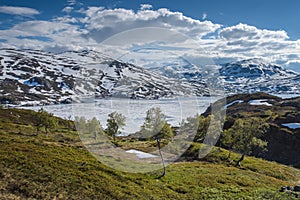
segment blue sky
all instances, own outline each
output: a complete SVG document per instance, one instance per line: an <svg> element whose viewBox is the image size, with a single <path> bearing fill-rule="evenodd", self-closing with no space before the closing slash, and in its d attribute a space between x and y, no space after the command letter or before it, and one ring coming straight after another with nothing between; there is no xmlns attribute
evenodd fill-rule
<svg viewBox="0 0 300 200"><path fill-rule="evenodd" d="M255 57L263 57L275 62L297 70L300 62L300 23L299 0L280 1L272 0L253 0L249 1L233 0L191 0L187 1L177 0L150 0L146 1L134 0L123 1L109 0L89 0L85 1L65 0L40 1L36 0L19 1L15 0L0 0L0 47L33 48L51 51L59 51L86 48L93 48L107 38L117 33L135 28L141 28L149 26L168 28L182 33L198 41L202 48L223 60L234 58L239 59Z"/></svg>
<svg viewBox="0 0 300 200"><path fill-rule="evenodd" d="M300 17L300 0L253 0L249 1L233 0L191 0L187 1L177 0L153 0L149 1L137 0L124 1L112 0L85 0L82 6L84 7L91 6L103 6L107 8L114 8L119 7L136 10L139 9L141 4L151 4L155 10L156 9L164 7L174 11L179 11L190 17L197 19L202 19L204 15L208 20L228 26L234 25L239 23L243 23L255 26L259 28L274 30L278 30L282 29L286 31L291 39L300 39L300 24L298 20ZM54 16L62 15L61 10L69 4L68 1L58 0L47 1L29 0L25 1L11 0L1 0L0 5L4 6L19 6L30 7L38 10L42 13L36 18L41 19L50 19ZM11 20L12 16L6 14L0 14L2 21Z"/></svg>
<svg viewBox="0 0 300 200"><path fill-rule="evenodd" d="M219 23L228 26L234 25L239 23L243 23L256 26L255 27L274 30L283 29L287 31L290 37L296 39L300 38L300 24L297 19L300 19L300 0L290 0L286 1L282 0L213 0L193 0L189 1L175 0L157 0L155 1L116 1L118 5L127 8L138 8L141 3L148 3L152 5L155 10L161 7L166 7L175 11L180 11L193 18L198 19L202 19L203 15L207 15L207 19L212 21L215 23Z"/></svg>

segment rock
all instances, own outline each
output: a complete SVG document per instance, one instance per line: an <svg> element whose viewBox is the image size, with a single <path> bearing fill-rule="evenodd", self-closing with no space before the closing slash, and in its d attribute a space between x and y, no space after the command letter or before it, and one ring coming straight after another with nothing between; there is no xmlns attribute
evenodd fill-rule
<svg viewBox="0 0 300 200"><path fill-rule="evenodd" d="M286 192L287 191L287 187L286 186L282 186L284 187L281 187L280 192Z"/></svg>
<svg viewBox="0 0 300 200"><path fill-rule="evenodd" d="M72 103L72 99L70 98L68 98L63 100L59 103L64 104L71 104Z"/></svg>
<svg viewBox="0 0 300 200"><path fill-rule="evenodd" d="M294 189L295 192L300 192L300 186L298 185L299 186L295 186Z"/></svg>
<svg viewBox="0 0 300 200"><path fill-rule="evenodd" d="M288 191L293 190L293 187L289 186L286 187L286 188Z"/></svg>
<svg viewBox="0 0 300 200"><path fill-rule="evenodd" d="M12 104L13 102L13 100L9 98L3 97L2 99L1 97L0 103L3 104Z"/></svg>
<svg viewBox="0 0 300 200"><path fill-rule="evenodd" d="M291 186L283 186L282 188L281 186L280 192L293 191L293 187ZM300 189L300 188L299 187L299 189Z"/></svg>

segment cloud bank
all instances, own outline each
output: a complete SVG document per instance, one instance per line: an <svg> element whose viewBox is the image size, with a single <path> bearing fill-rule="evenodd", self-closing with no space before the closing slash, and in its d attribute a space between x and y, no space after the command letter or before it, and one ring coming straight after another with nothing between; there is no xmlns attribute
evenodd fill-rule
<svg viewBox="0 0 300 200"><path fill-rule="evenodd" d="M193 43L190 49L184 49L181 54L187 57L195 59L204 57L208 57L220 61L225 60L244 59L256 57L262 57L268 59L272 62L295 66L300 60L300 40L290 40L287 33L283 30L270 30L262 29L242 23L228 27L206 20L206 15L201 20L188 17L182 13L163 8L153 10L152 6L147 4L142 4L138 11L123 8L109 9L102 7L89 7L75 10L73 6L77 1L69 1L70 4L62 10L62 15L47 21L29 19L28 21L22 22L15 24L12 28L0 30L1 40L0 47L30 48L51 51L94 49L98 50L101 43L112 36L132 29L152 27L161 28L176 32L182 34L191 40L187 41L180 41L186 45L190 42ZM15 15L36 15L40 12L32 8L1 6L0 12ZM156 33L138 32L138 35L130 35L134 38L152 36L163 33Z"/></svg>

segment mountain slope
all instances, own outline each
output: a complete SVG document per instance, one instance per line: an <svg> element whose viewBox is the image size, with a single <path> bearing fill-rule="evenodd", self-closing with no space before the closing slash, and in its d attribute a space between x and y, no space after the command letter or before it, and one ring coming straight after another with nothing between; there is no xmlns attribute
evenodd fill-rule
<svg viewBox="0 0 300 200"><path fill-rule="evenodd" d="M222 79L224 82L225 89L229 92L236 93L251 93L260 91L270 93L296 94L300 94L300 74L297 73L290 70L287 70L277 65L266 63L261 59L250 59L248 60L243 60L222 65L219 71Z"/></svg>
<svg viewBox="0 0 300 200"><path fill-rule="evenodd" d="M0 56L1 63L0 74L0 89L2 94L1 103L18 104L43 104L66 103L71 101L71 98L75 98L81 96L90 96L105 97L113 95L118 97L141 98L146 98L151 99L156 98L195 94L200 95L209 93L204 84L200 83L196 84L169 78L144 69L140 67L127 63L112 59L95 51L67 52L60 54L30 50L0 49Z"/></svg>
<svg viewBox="0 0 300 200"><path fill-rule="evenodd" d="M300 74L284 68L278 65L269 63L259 58L235 61L230 63L222 63L210 64L206 66L201 65L197 66L182 58L169 58L169 60L152 61L150 58L148 61L145 54L143 61L145 69L149 69L168 77L190 82L202 83L201 82L214 84L206 78L210 77L217 80L217 84L221 87L224 87L226 92L229 94L236 93L252 93L261 91L263 92L281 94L300 94ZM133 59L132 62L138 62Z"/></svg>
<svg viewBox="0 0 300 200"><path fill-rule="evenodd" d="M211 161L203 162L179 162L168 166L166 176L157 180L160 172L155 172L147 174L133 174L120 172L106 166L94 158L82 145L77 133L67 126L67 121L59 119L59 127L47 136L42 132L36 135L34 125L35 115L33 111L14 109L0 109L0 199L91 199L285 199L294 200L298 194L290 192L284 193L278 192L281 186L297 184L299 170L294 168L250 157L246 157L243 169L229 166L225 163L215 163L214 160L221 160L229 153L224 149L221 153L216 149L209 156ZM239 155L233 154L234 159Z"/></svg>
<svg viewBox="0 0 300 200"><path fill-rule="evenodd" d="M254 151L252 155L260 157L269 160L300 168L300 149L298 148L300 145L300 97L285 99L264 93L256 93L252 94L238 94L227 97L227 104L224 109L226 108L226 120L224 124L224 129L230 128L236 119L246 119L252 117L257 117L265 120L270 126L270 128L264 136L263 139L268 142L266 152ZM204 116L209 116L211 107L210 106L204 114ZM218 106L223 100L219 100L212 105Z"/></svg>
<svg viewBox="0 0 300 200"><path fill-rule="evenodd" d="M32 105L39 104L45 104L68 103L72 101L80 101L80 96L110 97L108 96L123 97L138 99L154 99L168 97L196 95L199 96L212 95L225 92L229 94L236 93L251 93L261 91L269 93L290 94L300 94L300 75L276 65L272 65L264 62L260 59L254 59L246 60L225 64L220 67L218 75L216 66L207 66L203 69L187 62L180 62L170 63L170 61L161 63L167 65L160 68L147 66L140 67L129 63L125 63L111 58L98 52L90 50L78 52L73 51L56 54L33 50L0 49L0 103L5 104Z"/></svg>
<svg viewBox="0 0 300 200"><path fill-rule="evenodd" d="M225 64L220 70L220 74L226 77L226 80L236 80L240 78L256 79L260 78L259 79L263 78L268 79L292 77L296 75L298 75L294 72L289 70L285 70L285 69L277 65L273 65L268 63L266 63L261 59L250 59L248 60L243 60L235 62Z"/></svg>

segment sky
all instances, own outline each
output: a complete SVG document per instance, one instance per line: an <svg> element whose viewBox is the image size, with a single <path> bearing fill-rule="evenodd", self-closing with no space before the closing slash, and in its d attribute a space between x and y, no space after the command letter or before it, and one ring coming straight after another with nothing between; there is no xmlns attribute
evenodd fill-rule
<svg viewBox="0 0 300 200"><path fill-rule="evenodd" d="M100 51L104 51L110 55L123 54L137 47L154 46L168 51L172 48L176 54L191 60L197 60L208 57L218 63L236 60L254 58L262 58L268 61L282 65L293 70L300 71L300 23L299 0L265 0L261 1L257 0L246 1L236 0L153 0L144 1L138 0L117 1L113 0L57 0L47 1L29 0L25 1L9 0L0 0L0 48L26 48L57 52L72 50L94 49Z"/></svg>

